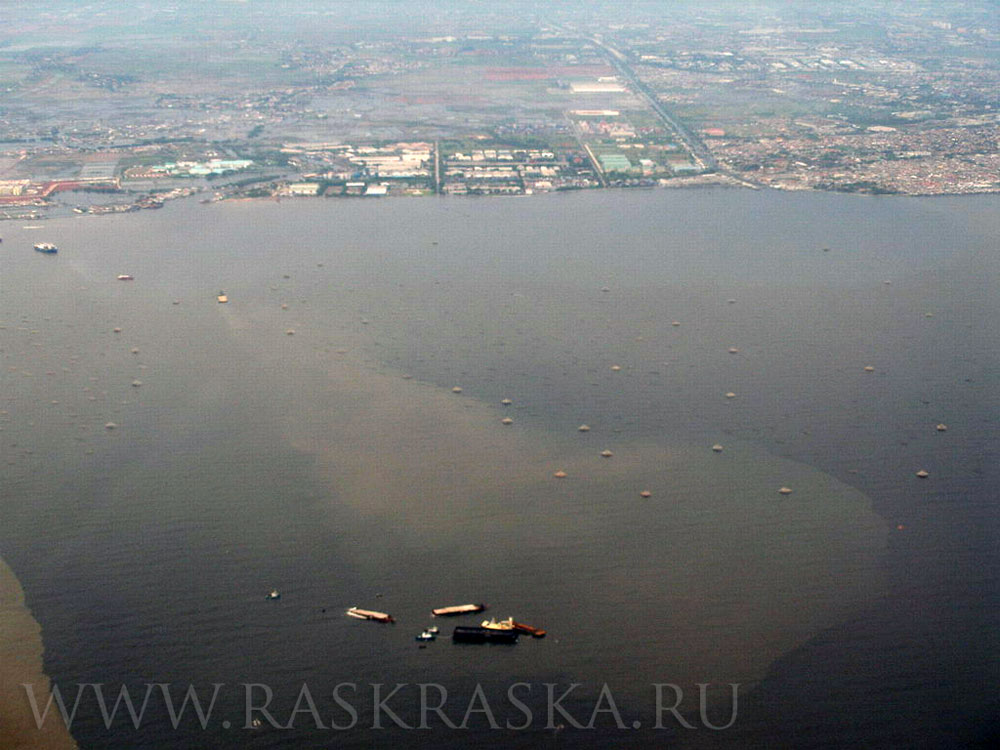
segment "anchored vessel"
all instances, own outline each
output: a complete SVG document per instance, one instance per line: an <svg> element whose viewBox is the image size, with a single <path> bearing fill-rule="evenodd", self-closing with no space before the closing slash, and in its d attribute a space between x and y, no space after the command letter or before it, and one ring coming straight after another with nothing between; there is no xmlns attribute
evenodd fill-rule
<svg viewBox="0 0 1000 750"><path fill-rule="evenodd" d="M454 630L452 636L453 642L476 643L494 643L513 644L518 642L518 632L512 629L502 630L496 630L483 627L477 627L457 626Z"/></svg>
<svg viewBox="0 0 1000 750"><path fill-rule="evenodd" d="M451 616L481 612L486 609L486 604L465 604L432 609L432 615L437 616Z"/></svg>
<svg viewBox="0 0 1000 750"><path fill-rule="evenodd" d="M369 620L385 623L391 623L395 621L389 614L381 612L373 611L352 607L346 611L347 615L358 619Z"/></svg>
<svg viewBox="0 0 1000 750"><path fill-rule="evenodd" d="M481 626L485 629L495 631L514 631L531 635L537 638L545 637L547 631L525 624L514 621L511 616L504 620L491 619L482 621Z"/></svg>

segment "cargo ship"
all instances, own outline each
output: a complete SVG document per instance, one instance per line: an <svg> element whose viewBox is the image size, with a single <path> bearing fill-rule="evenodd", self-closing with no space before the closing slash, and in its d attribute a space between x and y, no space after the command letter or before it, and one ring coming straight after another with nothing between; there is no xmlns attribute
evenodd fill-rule
<svg viewBox="0 0 1000 750"><path fill-rule="evenodd" d="M393 623L394 619L390 615L386 613L361 609L356 607L352 607L346 611L347 615L358 619L369 620L385 623Z"/></svg>
<svg viewBox="0 0 1000 750"><path fill-rule="evenodd" d="M445 607L430 610L433 616L453 616L480 612L486 609L486 604L465 604Z"/></svg>
<svg viewBox="0 0 1000 750"><path fill-rule="evenodd" d="M56 245L49 243L38 243L34 245L34 250L41 253L48 254L55 254L58 252L58 248Z"/></svg>
<svg viewBox="0 0 1000 750"><path fill-rule="evenodd" d="M468 643L491 643L514 644L518 642L518 632L512 629L504 630L497 630L481 627L456 626L452 635L453 642Z"/></svg>
<svg viewBox="0 0 1000 750"><path fill-rule="evenodd" d="M504 620L491 619L482 621L481 626L485 629L495 631L516 631L520 633L528 634L536 638L543 638L546 634L545 630L515 621L511 616Z"/></svg>

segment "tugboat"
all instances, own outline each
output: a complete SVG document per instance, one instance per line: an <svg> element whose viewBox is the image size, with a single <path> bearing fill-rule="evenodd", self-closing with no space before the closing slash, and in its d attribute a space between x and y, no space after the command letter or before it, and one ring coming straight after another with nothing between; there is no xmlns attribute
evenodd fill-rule
<svg viewBox="0 0 1000 750"><path fill-rule="evenodd" d="M56 245L49 243L38 243L34 245L34 250L41 253L46 254L54 254L58 253L58 248Z"/></svg>

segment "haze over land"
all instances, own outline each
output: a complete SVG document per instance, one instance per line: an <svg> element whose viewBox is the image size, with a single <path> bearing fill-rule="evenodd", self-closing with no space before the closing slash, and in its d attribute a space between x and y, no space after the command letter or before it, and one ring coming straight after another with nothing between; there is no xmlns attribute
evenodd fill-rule
<svg viewBox="0 0 1000 750"><path fill-rule="evenodd" d="M23 218L60 203L115 212L211 188L215 197L289 195L523 194L556 190L718 184L908 194L991 192L999 190L1000 34L995 3L628 3L370 3L259 2L62 2L8 6L0 41L0 209ZM60 198L60 191L79 188L124 192L100 199Z"/></svg>

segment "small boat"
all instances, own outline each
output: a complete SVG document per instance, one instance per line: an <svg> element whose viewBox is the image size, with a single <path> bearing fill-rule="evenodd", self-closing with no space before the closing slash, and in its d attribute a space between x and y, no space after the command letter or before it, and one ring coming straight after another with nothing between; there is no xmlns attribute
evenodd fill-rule
<svg viewBox="0 0 1000 750"><path fill-rule="evenodd" d="M120 274L117 276L117 280L124 281L129 281L134 280L134 276L130 274Z"/></svg>
<svg viewBox="0 0 1000 750"><path fill-rule="evenodd" d="M385 623L393 623L394 619L390 615L386 613L361 609L356 607L353 607L347 610L346 614L357 619L370 620Z"/></svg>
<svg viewBox="0 0 1000 750"><path fill-rule="evenodd" d="M497 621L494 617L488 620L482 620L481 627L491 630L514 630L514 622L512 616L504 620Z"/></svg>
<svg viewBox="0 0 1000 750"><path fill-rule="evenodd" d="M420 641L432 641L436 639L436 634L429 631L430 630L426 630L415 636L415 640Z"/></svg>
<svg viewBox="0 0 1000 750"><path fill-rule="evenodd" d="M519 634L516 630L493 630L481 627L472 627L458 626L453 631L452 638L453 642L472 643L492 643L513 644L517 643Z"/></svg>
<svg viewBox="0 0 1000 750"><path fill-rule="evenodd" d="M436 635L439 633L439 628L436 626L431 626L426 629L426 632Z"/></svg>
<svg viewBox="0 0 1000 750"><path fill-rule="evenodd" d="M228 303L228 297L224 291L220 291L217 297L218 303Z"/></svg>
<svg viewBox="0 0 1000 750"><path fill-rule="evenodd" d="M58 248L56 245L49 243L38 243L34 245L34 250L41 253L48 254L54 254L58 253Z"/></svg>
<svg viewBox="0 0 1000 750"><path fill-rule="evenodd" d="M275 589L270 592L267 597L270 600L275 600L280 599L281 596L278 590Z"/></svg>
<svg viewBox="0 0 1000 750"><path fill-rule="evenodd" d="M433 616L453 616L466 614L477 613L486 610L486 604L465 604L445 607L430 610Z"/></svg>

